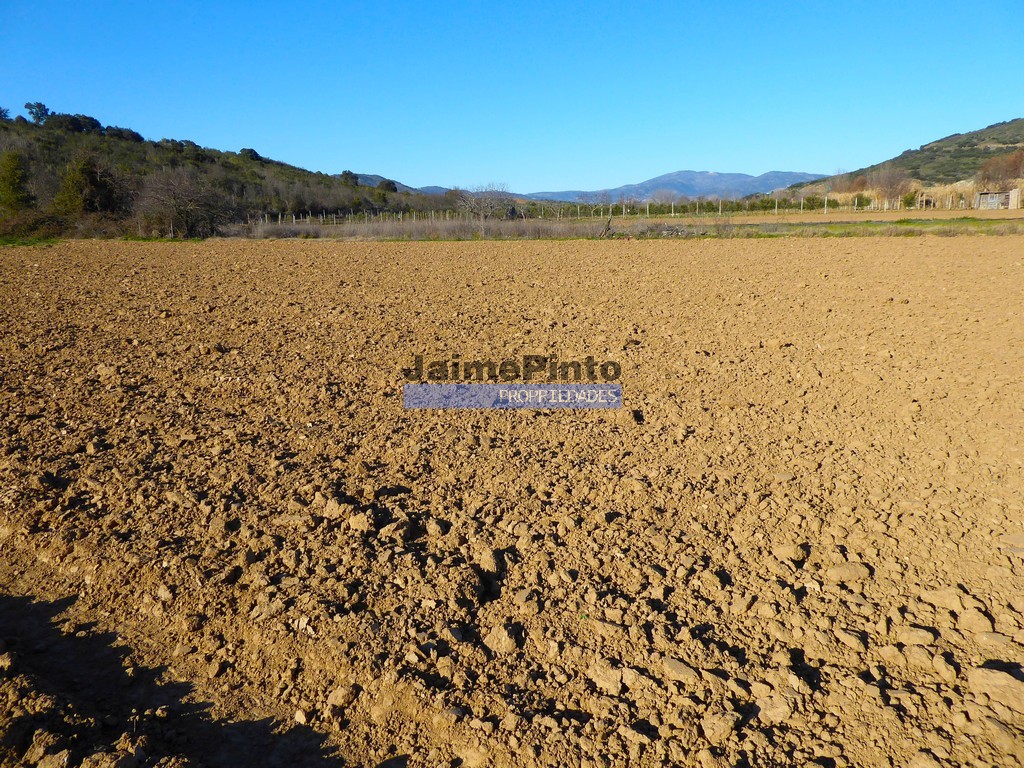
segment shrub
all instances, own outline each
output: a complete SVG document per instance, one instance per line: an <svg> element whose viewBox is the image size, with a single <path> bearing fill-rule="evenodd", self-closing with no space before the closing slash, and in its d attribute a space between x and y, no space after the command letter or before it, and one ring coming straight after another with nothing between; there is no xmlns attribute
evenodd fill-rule
<svg viewBox="0 0 1024 768"><path fill-rule="evenodd" d="M0 154L0 215L11 215L20 213L33 207L35 201L27 186L27 163L24 156L19 152L12 150Z"/></svg>

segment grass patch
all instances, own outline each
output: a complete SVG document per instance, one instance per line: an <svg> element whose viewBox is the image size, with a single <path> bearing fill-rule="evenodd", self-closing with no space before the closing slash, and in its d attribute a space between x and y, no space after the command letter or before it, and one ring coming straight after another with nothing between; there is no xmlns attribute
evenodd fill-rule
<svg viewBox="0 0 1024 768"><path fill-rule="evenodd" d="M13 247L38 246L47 246L55 244L60 240L55 237L19 236L9 235L0 235L0 246Z"/></svg>

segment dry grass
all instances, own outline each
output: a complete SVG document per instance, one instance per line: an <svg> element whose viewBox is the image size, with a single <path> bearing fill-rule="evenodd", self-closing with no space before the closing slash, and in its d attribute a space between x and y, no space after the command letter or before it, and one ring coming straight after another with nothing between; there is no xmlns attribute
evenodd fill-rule
<svg viewBox="0 0 1024 768"><path fill-rule="evenodd" d="M371 219L366 221L350 220L337 224L286 224L260 223L250 226L240 226L228 234L265 238L329 238L349 240L397 241L464 240L574 239L599 237L604 227L603 221L595 219L566 219L554 220L542 219L428 220L387 220Z"/></svg>
<svg viewBox="0 0 1024 768"><path fill-rule="evenodd" d="M712 216L671 219L649 218L617 218L606 231L607 219L550 219L418 221L392 220L347 221L337 225L312 223L239 225L225 234L258 239L333 239L353 241L553 240L576 239L661 239L716 238L918 236L930 234L945 236L974 234L1011 235L1024 233L1024 216L1012 216L1018 211L980 212L985 214L1002 213L1010 216L975 215L969 216L937 216L935 211L915 211L912 216L896 217L875 212L852 216L824 217Z"/></svg>

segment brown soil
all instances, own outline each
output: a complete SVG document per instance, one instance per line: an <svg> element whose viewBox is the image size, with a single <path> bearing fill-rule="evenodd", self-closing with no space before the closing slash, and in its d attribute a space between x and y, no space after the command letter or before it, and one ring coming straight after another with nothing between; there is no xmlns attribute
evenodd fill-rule
<svg viewBox="0 0 1024 768"><path fill-rule="evenodd" d="M1024 760L1024 365L1024 237L809 240L361 244L225 241L188 244L80 242L0 251L0 765L725 766L1009 766ZM620 361L626 407L617 411L404 411L401 373L418 353L435 360L453 354L500 359L533 353Z"/></svg>

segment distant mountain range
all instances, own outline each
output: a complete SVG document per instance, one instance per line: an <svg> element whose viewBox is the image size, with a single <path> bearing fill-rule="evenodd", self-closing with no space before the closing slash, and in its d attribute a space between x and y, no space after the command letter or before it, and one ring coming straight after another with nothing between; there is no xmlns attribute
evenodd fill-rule
<svg viewBox="0 0 1024 768"><path fill-rule="evenodd" d="M661 193L693 198L704 197L739 198L752 194L769 192L796 184L824 178L823 174L775 171L756 176L740 173L721 173L702 171L683 170L663 175L635 184L630 184L608 189L591 191L575 190L530 193L521 196L529 199L580 202L606 200L613 201L624 199L646 200L656 197Z"/></svg>
<svg viewBox="0 0 1024 768"><path fill-rule="evenodd" d="M664 195L732 199L793 187L799 187L835 178L824 174L774 171L757 176L740 173L683 170L666 174L641 182L607 189L546 191L513 195L519 198L568 202L588 202L630 200L644 201ZM844 175L850 177L868 174L884 167L902 170L910 177L926 184L943 184L972 178L989 158L1024 148L1024 118L994 124L973 132L952 135L906 151L897 157ZM437 195L448 191L446 187L434 186L413 189L398 182L398 190ZM360 183L371 187L376 185L383 177L360 174Z"/></svg>

